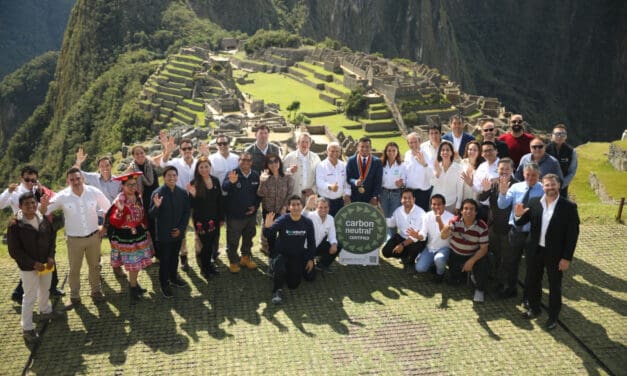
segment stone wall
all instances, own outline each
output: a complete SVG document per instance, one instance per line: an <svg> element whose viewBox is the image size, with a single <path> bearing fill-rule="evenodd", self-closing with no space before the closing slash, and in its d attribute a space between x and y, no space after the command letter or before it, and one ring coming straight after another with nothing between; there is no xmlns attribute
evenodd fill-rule
<svg viewBox="0 0 627 376"><path fill-rule="evenodd" d="M623 149L618 145L612 142L609 147L608 156L608 161L613 165L616 170L623 172L627 171L627 150Z"/></svg>

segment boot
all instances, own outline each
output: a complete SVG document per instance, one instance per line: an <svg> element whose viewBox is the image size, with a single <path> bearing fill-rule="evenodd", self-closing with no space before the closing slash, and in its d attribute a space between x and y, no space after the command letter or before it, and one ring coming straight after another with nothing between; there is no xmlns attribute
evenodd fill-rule
<svg viewBox="0 0 627 376"><path fill-rule="evenodd" d="M141 294L139 291L138 287L136 285L135 287L129 286L129 292L131 304L133 304L136 302L141 300Z"/></svg>
<svg viewBox="0 0 627 376"><path fill-rule="evenodd" d="M188 257L185 255L181 255L180 258L181 264L181 268L183 271L187 271L189 270Z"/></svg>

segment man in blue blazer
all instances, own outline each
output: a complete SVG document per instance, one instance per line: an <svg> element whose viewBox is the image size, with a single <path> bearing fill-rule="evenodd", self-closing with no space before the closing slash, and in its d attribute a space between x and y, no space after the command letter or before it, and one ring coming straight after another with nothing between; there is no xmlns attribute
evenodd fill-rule
<svg viewBox="0 0 627 376"><path fill-rule="evenodd" d="M466 145L469 141L476 140L473 136L465 132L464 131L464 127L461 116L457 115L453 115L450 119L450 123L451 131L443 136L442 139L450 141L454 146L455 160L459 160L464 158L464 154Z"/></svg>
<svg viewBox="0 0 627 376"><path fill-rule="evenodd" d="M526 208L522 204L517 204L514 209L515 213L516 225L522 225L530 221L531 226L527 242L527 294L529 301L529 310L523 313L523 318L530 319L537 317L540 313L540 303L542 291L542 280L544 268L546 268L549 282L549 317L545 325L547 330L553 330L557 325L557 321L561 306L561 288L563 272L568 269L572 260L579 234L579 218L576 204L559 195L560 187L560 178L554 174L547 174L542 179L544 196L530 199Z"/></svg>
<svg viewBox="0 0 627 376"><path fill-rule="evenodd" d="M370 204L376 206L382 189L382 164L380 159L371 154L371 140L367 137L361 137L358 142L358 153L349 158L346 167L346 178L351 187L351 202L365 202Z"/></svg>

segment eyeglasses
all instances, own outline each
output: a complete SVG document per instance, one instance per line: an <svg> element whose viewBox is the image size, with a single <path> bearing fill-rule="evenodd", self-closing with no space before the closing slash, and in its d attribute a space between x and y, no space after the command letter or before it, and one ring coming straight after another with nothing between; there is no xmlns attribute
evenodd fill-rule
<svg viewBox="0 0 627 376"><path fill-rule="evenodd" d="M543 149L544 147L544 145L531 145L531 148L534 149Z"/></svg>
<svg viewBox="0 0 627 376"><path fill-rule="evenodd" d="M228 145L228 142L217 142L216 144L219 146L224 146Z"/></svg>
<svg viewBox="0 0 627 376"><path fill-rule="evenodd" d="M194 148L190 146L191 147L181 147L180 149L183 151L190 151Z"/></svg>
<svg viewBox="0 0 627 376"><path fill-rule="evenodd" d="M557 137L565 137L566 135L566 133L564 132L554 132L553 135Z"/></svg>
<svg viewBox="0 0 627 376"><path fill-rule="evenodd" d="M247 158L243 158L239 160L242 162L252 162L252 159Z"/></svg>
<svg viewBox="0 0 627 376"><path fill-rule="evenodd" d="M278 164L279 162L279 160L277 159L270 159L272 160L268 160L268 164Z"/></svg>
<svg viewBox="0 0 627 376"><path fill-rule="evenodd" d="M24 182L27 183L35 183L37 182L37 178L23 178Z"/></svg>
<svg viewBox="0 0 627 376"><path fill-rule="evenodd" d="M514 124L522 124L523 122L523 120L512 120L511 123Z"/></svg>
<svg viewBox="0 0 627 376"><path fill-rule="evenodd" d="M485 132L493 132L495 128L486 128L482 130Z"/></svg>

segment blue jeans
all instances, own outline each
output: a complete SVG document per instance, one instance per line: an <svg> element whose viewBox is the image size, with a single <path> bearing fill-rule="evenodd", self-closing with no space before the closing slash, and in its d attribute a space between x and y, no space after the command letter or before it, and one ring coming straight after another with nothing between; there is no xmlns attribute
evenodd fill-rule
<svg viewBox="0 0 627 376"><path fill-rule="evenodd" d="M400 200L401 196L401 189L390 190L383 188L380 197L380 201L384 214L385 218L391 218L394 212L401 204ZM396 228L388 228L388 239L396 233Z"/></svg>
<svg viewBox="0 0 627 376"><path fill-rule="evenodd" d="M445 273L445 269L450 252L450 249L446 247L435 250L437 251L433 252L426 248L420 255L416 263L415 268L417 272L427 272L434 263L436 267L436 272L438 275L442 275Z"/></svg>

